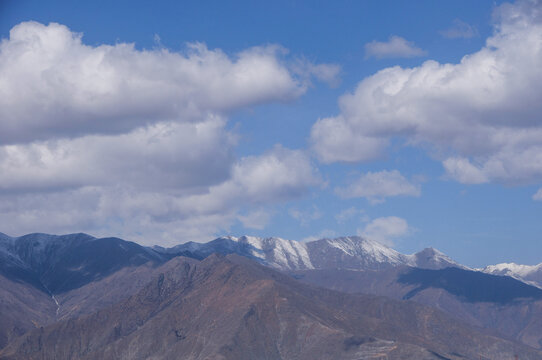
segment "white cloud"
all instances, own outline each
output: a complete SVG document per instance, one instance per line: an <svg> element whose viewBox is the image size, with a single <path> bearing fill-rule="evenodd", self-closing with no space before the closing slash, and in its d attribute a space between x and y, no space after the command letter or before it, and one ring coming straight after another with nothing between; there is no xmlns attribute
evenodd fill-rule
<svg viewBox="0 0 542 360"><path fill-rule="evenodd" d="M184 122L198 120L210 113L221 113L264 102L292 100L306 91L306 84L296 78L281 59L284 49L274 45L250 48L230 57L220 50L210 50L202 43L189 44L185 53L172 52L163 48L151 50L137 50L133 44L119 43L112 45L89 46L83 43L81 34L72 32L65 26L54 23L46 25L35 22L24 22L11 29L9 39L3 39L0 48L0 144L24 142L42 139L77 136L89 134L123 133L148 124L166 121ZM324 79L331 79L334 75L334 65L318 65L307 63L309 75L315 75Z"/></svg>
<svg viewBox="0 0 542 360"><path fill-rule="evenodd" d="M335 87L339 85L340 81L340 74L341 70L340 66L333 64L315 64L305 59L300 59L291 66L293 72L303 79L305 84L310 84L310 81L313 77L320 81L324 82L330 86Z"/></svg>
<svg viewBox="0 0 542 360"><path fill-rule="evenodd" d="M372 41L372 42L365 44L365 54L366 58L373 57L380 59L381 58L408 58L422 56L426 55L426 52L420 48L416 47L414 43L398 36L391 36L387 42Z"/></svg>
<svg viewBox="0 0 542 360"><path fill-rule="evenodd" d="M243 158L233 166L231 178L227 181L218 185L210 187L207 193L191 195L185 199L186 203L191 204L199 212L219 212L234 204L244 204L261 205L269 202L286 201L290 199L297 198L307 193L309 187L321 185L322 181L317 169L313 166L307 155L298 150L290 150L277 145L274 149L260 156L252 156Z"/></svg>
<svg viewBox="0 0 542 360"><path fill-rule="evenodd" d="M431 154L444 161L451 177L464 182L496 181L518 183L542 180L542 123L539 118L542 111L542 1L520 1L514 4L505 4L496 9L494 35L487 39L485 46L477 52L466 56L457 64L441 64L435 61L426 61L423 65L413 68L392 67L384 69L360 82L353 93L343 95L339 101L341 112L335 117L318 120L311 130L313 149L321 161L366 161L380 156L392 139L401 139L409 145L432 149ZM348 134L343 139L339 134Z"/></svg>
<svg viewBox="0 0 542 360"><path fill-rule="evenodd" d="M311 137L312 147L320 161L326 163L330 163L338 161L351 162L365 161L374 159L379 157L388 144L388 140L375 137L365 136L359 133L353 132L349 125L345 121L341 121L337 118L327 118L318 120L311 130Z"/></svg>
<svg viewBox="0 0 542 360"><path fill-rule="evenodd" d="M476 27L465 22L459 19L454 19L452 26L449 28L440 32L443 37L452 39L459 38L463 38L467 39L479 36L479 33Z"/></svg>
<svg viewBox="0 0 542 360"><path fill-rule="evenodd" d="M285 49L275 45L250 48L230 56L218 49L211 50L201 43L189 44L184 52L173 52L162 47L156 36L157 48L150 50L137 50L133 44L85 45L82 36L59 24L44 25L34 22L24 22L11 29L10 37L0 42L0 209L0 229L14 235L35 231L59 233L85 231L97 235L115 235L149 244L173 244L187 240L205 241L239 221L249 228L264 228L272 216L267 207L277 202L285 202L307 194L311 187L321 185L320 175L304 152L278 146L261 155L236 159L234 153L238 135L227 127L227 115L233 111L262 103L291 101L304 94L312 78L333 83L337 78L340 69L334 65L292 61L287 58Z"/></svg>
<svg viewBox="0 0 542 360"><path fill-rule="evenodd" d="M377 218L368 223L362 230L358 230L359 235L363 236L389 246L393 246L394 240L408 234L411 230L406 220L395 216L391 216L389 217L383 217Z"/></svg>
<svg viewBox="0 0 542 360"><path fill-rule="evenodd" d="M83 186L78 188L21 193L7 192L0 195L0 227L6 233L17 235L35 231L59 233L74 231L85 231L96 235L119 236L146 244L172 245L186 241L207 241L219 231L227 231L233 222L239 220L250 228L264 227L270 216L263 207L270 204L292 200L307 193L311 186L318 186L322 180L304 152L277 147L262 155L243 158L233 165L231 177L218 184L193 190L199 193L186 192L184 188L147 188L123 184L119 185ZM239 213L246 207L259 209L244 215Z"/></svg>
<svg viewBox="0 0 542 360"><path fill-rule="evenodd" d="M238 215L237 217L244 227L250 229L256 229L261 230L265 228L271 220L272 214L264 209L257 209L248 213L244 215Z"/></svg>
<svg viewBox="0 0 542 360"><path fill-rule="evenodd" d="M542 188L540 188L532 197L533 200L538 201L542 201Z"/></svg>
<svg viewBox="0 0 542 360"><path fill-rule="evenodd" d="M419 196L421 191L419 185L410 182L397 170L388 171L384 170L379 172L369 172L361 176L346 187L339 187L334 190L336 194L343 198L357 198L362 197L367 198L372 204L383 202L386 197L401 196Z"/></svg>
<svg viewBox="0 0 542 360"><path fill-rule="evenodd" d="M473 165L468 159L462 158L449 158L442 162L446 172L451 178L456 180L461 183L468 184L479 184L488 182L488 178L483 170Z"/></svg>
<svg viewBox="0 0 542 360"><path fill-rule="evenodd" d="M206 241L214 237L216 233L228 228L235 220L235 208L229 212L186 215L178 212L176 205L179 198L168 193L146 192L124 186L122 187L84 187L76 189L51 192L15 194L6 194L1 197L0 206L0 225L4 232L16 236L34 232L58 233L85 232L97 236L117 236L148 245L173 245L187 241Z"/></svg>
<svg viewBox="0 0 542 360"><path fill-rule="evenodd" d="M21 145L9 145L0 147L0 190L13 191L42 191L67 187L128 185L144 189L160 188L186 191L219 183L229 178L231 167L235 161L232 152L236 137L224 129L225 121L217 117L210 117L205 122L181 124L175 123L160 123L144 128L139 128L129 133L117 135L91 135L74 139L53 140Z"/></svg>

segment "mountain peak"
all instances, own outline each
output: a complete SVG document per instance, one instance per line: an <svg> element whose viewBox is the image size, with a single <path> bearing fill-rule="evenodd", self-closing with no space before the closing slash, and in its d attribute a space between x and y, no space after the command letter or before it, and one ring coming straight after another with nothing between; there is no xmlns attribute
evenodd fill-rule
<svg viewBox="0 0 542 360"><path fill-rule="evenodd" d="M245 235L239 237L229 236L221 237L206 243L189 243L178 245L169 249L154 247L155 251L173 256L177 254L190 253L197 258L204 258L213 253L230 254L238 254L252 259L262 264L281 270L288 270L327 269L331 268L359 270L376 270L404 265L409 266L436 269L452 266L457 267L462 267L439 251L432 248L425 249L419 253L412 255L405 255L377 241L359 236L348 236L333 238L325 238L308 242L302 242L274 237L258 237Z"/></svg>
<svg viewBox="0 0 542 360"><path fill-rule="evenodd" d="M508 276L535 286L542 288L542 263L535 265L524 265L513 263L500 263L500 264L485 266L487 267L478 270L488 274L504 276Z"/></svg>
<svg viewBox="0 0 542 360"><path fill-rule="evenodd" d="M457 267L466 269L466 267L459 264L446 255L440 251L432 247L428 247L410 256L413 259L413 266L425 269L442 269L448 267Z"/></svg>

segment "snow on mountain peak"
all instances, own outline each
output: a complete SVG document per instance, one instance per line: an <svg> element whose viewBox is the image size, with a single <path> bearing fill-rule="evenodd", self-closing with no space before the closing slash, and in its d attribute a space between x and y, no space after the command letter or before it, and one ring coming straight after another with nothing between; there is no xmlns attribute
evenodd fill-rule
<svg viewBox="0 0 542 360"><path fill-rule="evenodd" d="M402 263L401 254L394 250L376 241L356 236L352 236L348 237L341 237L333 239L322 239L331 246L341 250L346 254L358 257L362 256L366 257L370 257L372 261L379 262L388 262L394 264Z"/></svg>
<svg viewBox="0 0 542 360"><path fill-rule="evenodd" d="M542 288L542 263L535 265L522 265L514 263L501 263L499 264L486 266L485 268L477 269L479 271L490 274L494 275L509 276L529 284Z"/></svg>
<svg viewBox="0 0 542 360"><path fill-rule="evenodd" d="M440 269L448 267L457 267L465 269L469 269L464 266L459 264L443 253L436 249L430 247L424 249L417 253L410 255L409 256L413 264L412 266L428 269Z"/></svg>
<svg viewBox="0 0 542 360"><path fill-rule="evenodd" d="M276 237L264 238L249 236L243 236L238 239L238 242L247 244L252 247L252 255L267 263L273 267L280 269L310 269L314 268L310 260L306 245L297 241L281 239Z"/></svg>
<svg viewBox="0 0 542 360"><path fill-rule="evenodd" d="M435 249L427 249L418 254L410 255L404 255L389 247L376 241L357 236L350 236L334 238L326 238L309 242L302 242L274 237L265 238L252 236L244 236L238 237L228 236L215 239L207 243L188 243L179 245L169 249L162 249L156 248L157 251L170 254L181 253L185 251L191 252L200 257L205 257L215 252L225 254L234 253L251 258L271 267L281 270L327 269L336 268L359 270L375 270L404 265L436 269L451 266L459 266L454 261Z"/></svg>
<svg viewBox="0 0 542 360"><path fill-rule="evenodd" d="M526 276L534 272L542 269L542 263L537 265L524 265L513 263L501 263L499 264L487 266L481 270L484 272L494 274L500 274L504 275L509 274L515 274L521 276Z"/></svg>

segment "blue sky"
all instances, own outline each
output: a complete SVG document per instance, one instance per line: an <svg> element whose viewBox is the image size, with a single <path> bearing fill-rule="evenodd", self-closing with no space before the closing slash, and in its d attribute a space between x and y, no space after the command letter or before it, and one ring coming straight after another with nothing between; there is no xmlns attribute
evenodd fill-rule
<svg viewBox="0 0 542 360"><path fill-rule="evenodd" d="M542 162L542 4L538 1L354 1L317 2L301 1L201 1L197 2L99 1L90 2L1 0L0 9L0 95L0 204L0 231L13 235L35 232L63 233L81 231L100 236L117 236L147 244L171 245L189 240L206 241L222 234L272 236L301 240L356 234L372 237L408 254L432 245L470 267L507 261L528 264L541 263L542 203Z"/></svg>

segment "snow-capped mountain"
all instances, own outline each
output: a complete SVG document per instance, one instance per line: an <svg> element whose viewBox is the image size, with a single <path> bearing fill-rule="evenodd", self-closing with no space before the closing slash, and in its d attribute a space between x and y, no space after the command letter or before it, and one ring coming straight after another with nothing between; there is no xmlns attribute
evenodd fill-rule
<svg viewBox="0 0 542 360"><path fill-rule="evenodd" d="M305 243L273 237L263 238L248 236L240 237L222 237L207 243L186 243L167 249L156 247L152 248L159 252L172 255L183 253L192 253L195 257L203 258L215 252L225 254L234 253L251 258L265 265L281 270L336 269L371 270L378 270L403 265L431 269L439 269L449 267L464 267L437 250L429 248L413 255L404 255L378 242L357 236L322 239Z"/></svg>
<svg viewBox="0 0 542 360"><path fill-rule="evenodd" d="M490 265L484 268L478 270L488 274L497 275L508 276L532 285L542 288L542 263L535 265L523 265L512 263L500 263L502 264Z"/></svg>

